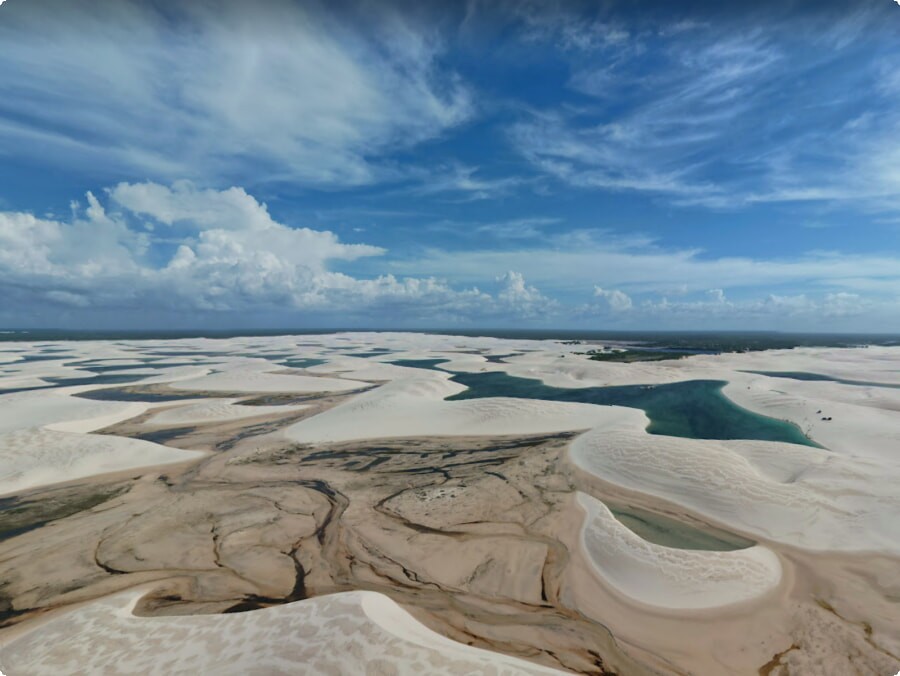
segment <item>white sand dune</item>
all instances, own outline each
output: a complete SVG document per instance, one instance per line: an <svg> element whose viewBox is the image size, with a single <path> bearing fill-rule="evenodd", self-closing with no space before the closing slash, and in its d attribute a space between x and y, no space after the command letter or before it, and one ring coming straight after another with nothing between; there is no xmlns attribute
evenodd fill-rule
<svg viewBox="0 0 900 676"><path fill-rule="evenodd" d="M709 377L677 371L673 366L678 361L623 363L592 361L581 355L572 354L569 350L551 351L545 350L507 359L507 364L493 364L513 376L538 379L553 387L568 388L599 387L638 384L657 384L704 377ZM576 346L583 351L585 346Z"/></svg>
<svg viewBox="0 0 900 676"><path fill-rule="evenodd" d="M262 406L240 405L237 399L208 399L197 403L174 407L157 413L148 420L149 424L171 425L216 422L223 422L251 417L293 412L308 408L308 405Z"/></svg>
<svg viewBox="0 0 900 676"><path fill-rule="evenodd" d="M531 675L564 673L522 660L454 642L425 627L389 598L376 592L357 591L325 596L251 612L232 614L156 617L135 617L131 611L144 591L132 590L67 611L0 646L0 669L12 676L62 676L68 674L134 674L170 676L177 674L344 674L460 674Z"/></svg>
<svg viewBox="0 0 900 676"><path fill-rule="evenodd" d="M4 390L48 387L53 384L35 375L6 375L0 377L0 394Z"/></svg>
<svg viewBox="0 0 900 676"><path fill-rule="evenodd" d="M37 487L109 472L188 460L201 456L198 452L180 450L141 440L88 433L141 414L155 405L139 402L96 401L70 396L70 392L84 390L85 387L17 393L5 396L0 411L0 494L19 492Z"/></svg>
<svg viewBox="0 0 900 676"><path fill-rule="evenodd" d="M231 367L216 373L174 382L172 388L195 391L245 392L335 392L346 391L365 387L368 383L344 379L310 376L295 374L273 373L272 371L285 370L281 366L269 364L244 364Z"/></svg>
<svg viewBox="0 0 900 676"><path fill-rule="evenodd" d="M386 381L406 378L416 373L408 368L389 363L380 362L375 359L367 359L347 357L330 358L327 363L310 367L308 371L318 374L333 374L345 379L371 381Z"/></svg>
<svg viewBox="0 0 900 676"><path fill-rule="evenodd" d="M142 440L106 435L85 434L36 428L28 428L0 435L0 494L14 493L37 487L99 474L167 463L180 462L200 457L203 453L176 449Z"/></svg>
<svg viewBox="0 0 900 676"><path fill-rule="evenodd" d="M697 666L742 664L732 672L751 673L794 641L803 648L789 651L784 663L813 653L831 657L875 651L895 615L896 580L884 573L900 553L900 426L900 389L761 376L746 371L812 372L849 380L900 384L900 348L780 350L746 354L700 355L680 360L628 364L592 361L579 354L594 346L538 341L403 333L71 343L59 358L26 362L21 356L38 352L36 344L22 343L0 358L0 386L17 383L45 384L48 377L92 375L72 362L86 358L101 364L139 365L141 354L176 352L191 366L129 370L154 375L136 385L163 384L189 392L340 392L385 383L283 430L292 441L319 442L410 436L535 434L588 429L570 448L579 486L630 496L637 504L687 514L765 542L763 546L732 552L684 551L650 544L623 526L602 504L584 494L577 498L588 517L566 521L572 552L580 543L584 556L573 556L573 580L584 582L572 607L582 603L624 643L655 651L686 671L712 673ZM535 665L469 648L433 634L385 597L365 592L336 595L239 615L137 618L130 611L139 594L131 592L83 606L49 621L34 620L34 629L0 648L0 668L9 673L362 673L549 673ZM117 385L98 384L0 396L0 494L111 471L192 459L198 454L136 440L88 433L160 406L152 424L191 424L298 410L302 406L248 407L232 399L153 403L95 402L70 396L74 392ZM699 379L728 380L724 391L733 401L759 413L795 422L828 450L774 442L697 440L648 435L646 415L635 409L505 398L444 401L464 389L446 373L387 364L396 359L444 359L447 371L501 371L562 387L665 383ZM859 630L859 643L830 645L836 633L823 632L813 650L803 633L791 640L796 598L824 600ZM428 553L450 580L466 566L449 544L444 553ZM287 357L325 359L327 363L293 373L277 362ZM729 639L721 654L697 658L715 652L720 637ZM364 358L344 353L392 350ZM487 361L486 355L510 355L503 363ZM466 507L477 509L475 492ZM846 573L828 573L846 564Z"/></svg>
<svg viewBox="0 0 900 676"><path fill-rule="evenodd" d="M900 463L900 427L896 424L900 411L900 389L855 386L838 383L795 380L746 375L726 386L723 391L725 395L740 405L760 414L792 421L818 442L826 447L843 455L883 460L889 463Z"/></svg>
<svg viewBox="0 0 900 676"><path fill-rule="evenodd" d="M610 426L596 428L574 440L569 454L577 466L611 483L668 500L712 520L750 534L810 550L863 551L900 554L896 520L900 510L900 497L896 490L900 477L897 467L846 457L815 448L774 442L696 440L651 435L642 430L647 420L640 411L621 409L620 419Z"/></svg>
<svg viewBox="0 0 900 676"><path fill-rule="evenodd" d="M505 398L488 398L472 400L444 401L445 397L464 391L465 387L449 380L449 374L421 370L422 375L413 375L401 380L392 381L374 390L362 394L334 408L285 428L284 433L290 439L303 442L345 441L354 439L414 436L535 434L585 429L609 420L613 409L587 404L554 402Z"/></svg>
<svg viewBox="0 0 900 676"><path fill-rule="evenodd" d="M581 532L581 544L600 579L620 593L639 603L672 610L687 609L711 609L759 598L777 587L781 578L781 565L777 556L769 549L759 546L737 551L692 551L665 547L647 542L620 523L603 503L583 493L578 493L577 501L587 514Z"/></svg>
<svg viewBox="0 0 900 676"><path fill-rule="evenodd" d="M102 428L141 414L149 408L148 404L140 402L97 401L70 396L71 392L91 388L79 387L22 392L5 395L0 406L0 433L29 428L52 425L57 430L86 432Z"/></svg>
<svg viewBox="0 0 900 676"><path fill-rule="evenodd" d="M854 381L869 381L887 384L900 385L900 368L897 363L898 347L871 346L859 348L802 348L716 355L706 355L693 358L682 363L714 364L735 370L814 373Z"/></svg>
<svg viewBox="0 0 900 676"><path fill-rule="evenodd" d="M157 371L157 375L144 379L133 385L137 386L144 386L160 384L166 384L195 379L206 376L212 372L212 368L201 365L185 365L187 366L174 367ZM101 387L114 387L116 386L105 385ZM95 390L98 386L90 386Z"/></svg>

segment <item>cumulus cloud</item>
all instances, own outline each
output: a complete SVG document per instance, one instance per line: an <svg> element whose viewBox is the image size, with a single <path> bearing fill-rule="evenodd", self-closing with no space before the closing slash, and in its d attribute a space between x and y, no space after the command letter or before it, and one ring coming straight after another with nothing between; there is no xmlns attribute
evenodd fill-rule
<svg viewBox="0 0 900 676"><path fill-rule="evenodd" d="M493 295L473 287L459 288L434 276L398 277L389 273L363 279L335 269L335 264L384 255L384 248L341 241L333 232L288 226L274 219L266 206L239 187L222 190L201 189L186 181L168 186L149 182L137 184L121 183L107 190L105 203L89 192L84 205L75 203L70 220L45 219L21 212L0 212L0 292L6 296L8 308L67 308L71 310L129 308L186 314L197 311L210 313L273 312L287 317L310 311L345 320L352 315L394 321L404 316L414 321L452 322L486 318L542 318L557 305L527 283L520 273L511 271L498 278L499 290Z"/></svg>
<svg viewBox="0 0 900 676"><path fill-rule="evenodd" d="M469 322L572 321L599 316L618 322L695 326L699 322L733 325L757 319L766 327L780 321L796 321L800 327L839 325L858 328L863 321L886 330L883 317L899 317L900 275L896 257L819 254L777 261L702 256L696 251L664 250L651 242L603 240L582 237L558 239L553 248L531 247L498 251L429 251L417 260L389 258L385 249L365 243L345 242L332 231L287 225L273 216L267 206L240 187L212 190L184 181L173 184L120 183L73 204L70 218L39 217L25 212L0 212L0 294L4 321L21 324L33 316L44 322L60 313L73 318L95 311L177 315L196 324L198 315L239 318L251 313L264 313L284 324L309 315L337 326L355 320L370 325L402 324L439 326ZM822 293L773 293L767 289L818 286ZM720 285L725 279L738 294L736 301ZM583 279L599 281L592 291L585 289ZM671 289L679 290L676 302L667 295ZM687 293L687 289L707 288L706 293ZM132 322L153 321L140 316Z"/></svg>
<svg viewBox="0 0 900 676"><path fill-rule="evenodd" d="M527 317L532 317L553 312L556 307L556 303L542 294L537 288L527 285L523 274L515 271L508 271L496 280L503 285L497 295L498 302L518 314Z"/></svg>
<svg viewBox="0 0 900 676"><path fill-rule="evenodd" d="M604 289L595 285L594 292L595 297L603 300L607 308L615 312L620 312L628 310L632 308L632 299L625 293L616 289Z"/></svg>
<svg viewBox="0 0 900 676"><path fill-rule="evenodd" d="M726 282L729 289L755 290L802 286L827 293L843 291L895 298L900 297L900 257L889 251L869 254L840 254L836 252L815 251L788 257L713 256L699 249L663 247L652 241L619 241L602 235L571 240L549 239L538 246L458 251L429 250L424 256L391 263L394 272L414 276L431 274L465 283L474 283L483 277L485 270L525 270L531 282L550 295L584 293L585 280L591 280L602 288L617 288L632 296L643 294L685 295L688 290L716 289Z"/></svg>
<svg viewBox="0 0 900 676"><path fill-rule="evenodd" d="M724 290L719 288L711 289L706 292L706 294L710 301L717 304L724 304L728 303Z"/></svg>

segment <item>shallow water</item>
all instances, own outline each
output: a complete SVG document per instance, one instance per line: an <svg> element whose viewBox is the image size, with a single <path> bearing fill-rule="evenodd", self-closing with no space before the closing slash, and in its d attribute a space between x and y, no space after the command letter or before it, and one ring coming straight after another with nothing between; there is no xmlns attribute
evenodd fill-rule
<svg viewBox="0 0 900 676"><path fill-rule="evenodd" d="M279 362L279 364L294 368L307 368L326 363L326 359L312 358L291 358Z"/></svg>
<svg viewBox="0 0 900 676"><path fill-rule="evenodd" d="M37 390L50 389L69 386L103 384L123 384L136 383L142 380L152 377L157 374L134 375L136 374L107 373L101 375L78 377L56 377L42 376L41 379L46 381L48 385L42 385L13 388L0 388L0 395Z"/></svg>
<svg viewBox="0 0 900 676"><path fill-rule="evenodd" d="M42 377L56 386L94 385L95 384L121 384L134 383L152 377L158 374L136 374L107 373L98 375L81 377Z"/></svg>
<svg viewBox="0 0 900 676"><path fill-rule="evenodd" d="M260 358L275 361L292 358L294 354L293 352L239 352L237 353L229 354L229 356L237 357Z"/></svg>
<svg viewBox="0 0 900 676"><path fill-rule="evenodd" d="M400 366L414 368L418 368L446 372L448 372L437 365L450 362L446 359L401 359L399 360L390 361L389 363Z"/></svg>
<svg viewBox="0 0 900 676"><path fill-rule="evenodd" d="M19 352L15 353L5 353L2 354L13 354L22 358L13 362L6 362L1 365L5 367L19 365L30 362L43 361L62 360L71 357L63 353L42 354L36 353L23 354Z"/></svg>
<svg viewBox="0 0 900 676"><path fill-rule="evenodd" d="M492 363L503 363L506 358L518 356L522 355L524 353L518 352L514 353L495 355L483 355L486 361Z"/></svg>
<svg viewBox="0 0 900 676"><path fill-rule="evenodd" d="M203 394L191 392L177 393L136 392L125 389L114 388L108 388L77 393L73 396L88 399L106 401L123 401L156 402L176 401L203 397Z"/></svg>
<svg viewBox="0 0 900 676"><path fill-rule="evenodd" d="M856 386L871 386L900 389L900 385L870 381L861 381L837 378L821 374L806 372L755 371L743 371L746 373L778 378L784 378L805 381L827 381Z"/></svg>
<svg viewBox="0 0 900 676"><path fill-rule="evenodd" d="M140 364L129 364L117 365L111 364L91 365L81 364L75 362L64 365L69 366L85 371L89 371L95 373L113 373L132 370L149 369L164 369L199 365L195 362L147 362ZM207 366L215 362L204 362L201 366Z"/></svg>
<svg viewBox="0 0 900 676"><path fill-rule="evenodd" d="M454 375L453 380L468 387L466 391L447 398L453 400L492 397L508 397L625 406L644 410L650 420L647 431L653 434L702 439L745 439L778 441L817 447L795 424L754 413L735 404L721 393L726 381L697 380L657 385L635 385L611 387L567 388L551 387L536 379L521 378L498 372L483 373L461 373Z"/></svg>
<svg viewBox="0 0 900 676"><path fill-rule="evenodd" d="M723 530L710 527L704 528L689 525L678 520L636 507L621 505L604 501L615 517L630 530L645 540L663 546L682 549L712 551L730 551L747 548L754 545L754 542Z"/></svg>
<svg viewBox="0 0 900 676"><path fill-rule="evenodd" d="M343 353L347 356L362 358L366 358L384 356L391 353L393 351L382 348L376 348L370 351L358 352L351 352Z"/></svg>

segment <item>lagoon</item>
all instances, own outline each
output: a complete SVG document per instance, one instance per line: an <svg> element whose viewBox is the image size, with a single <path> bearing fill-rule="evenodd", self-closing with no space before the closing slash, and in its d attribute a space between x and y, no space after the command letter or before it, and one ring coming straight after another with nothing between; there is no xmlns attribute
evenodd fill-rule
<svg viewBox="0 0 900 676"><path fill-rule="evenodd" d="M508 397L622 406L643 409L651 421L646 430L652 434L701 439L742 439L776 441L818 447L793 423L760 415L736 405L721 392L727 381L709 380L695 380L656 385L635 385L608 387L559 388L546 385L540 380L516 377L500 372L483 373L457 373L451 380L467 386L467 390L447 398L453 400L493 397Z"/></svg>

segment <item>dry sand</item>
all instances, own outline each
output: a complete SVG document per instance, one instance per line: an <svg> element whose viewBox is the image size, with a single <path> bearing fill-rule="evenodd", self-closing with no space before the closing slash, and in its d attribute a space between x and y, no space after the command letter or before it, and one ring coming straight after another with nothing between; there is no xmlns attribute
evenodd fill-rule
<svg viewBox="0 0 900 676"><path fill-rule="evenodd" d="M418 334L333 334L321 336L66 344L61 358L29 361L19 358L49 346L11 343L0 355L0 388L92 374L84 366L128 365L154 377L132 385L93 385L0 395L0 449L6 470L0 490L13 494L11 511L0 512L0 622L0 662L7 674L110 672L212 673L253 663L267 673L289 670L395 673L522 673L539 666L585 673L748 674L893 674L900 669L900 455L900 389L757 375L746 371L810 372L848 380L900 384L900 348L782 350L634 364L588 361L582 345ZM728 382L724 394L753 411L795 422L825 449L771 442L696 440L649 435L641 410L502 398L445 402L462 388L445 373L391 365L394 359L444 359L447 371L504 371L565 388L717 378ZM733 551L696 551L657 544L626 527L606 506L625 505L710 533L726 531L758 544ZM182 392L195 399L127 403L81 399L75 393L107 387L159 395ZM278 363L287 357L325 360L303 371ZM192 365L158 369L144 357Z"/></svg>
<svg viewBox="0 0 900 676"><path fill-rule="evenodd" d="M103 674L233 674L237 675L287 673L319 674L390 673L429 674L492 673L499 676L557 674L562 672L496 653L454 642L423 626L385 595L367 591L347 592L260 610L253 613L157 618L136 618L131 612L146 590L127 592L89 603L43 624L39 632L33 632L5 646L0 656L0 666L6 673L34 676L55 676L62 673Z"/></svg>

